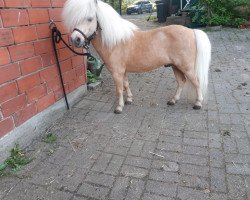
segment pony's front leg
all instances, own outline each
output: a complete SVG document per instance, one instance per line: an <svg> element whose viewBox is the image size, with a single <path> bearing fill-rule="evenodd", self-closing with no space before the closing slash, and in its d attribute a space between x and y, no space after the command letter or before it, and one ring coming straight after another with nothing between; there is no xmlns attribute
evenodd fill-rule
<svg viewBox="0 0 250 200"><path fill-rule="evenodd" d="M124 80L124 88L127 93L127 97L125 103L126 104L131 104L133 100L133 96L131 91L129 87L129 83L127 73L125 73Z"/></svg>
<svg viewBox="0 0 250 200"><path fill-rule="evenodd" d="M118 98L118 104L114 111L115 114L119 114L122 113L123 107L124 107L123 90L123 80L124 74L120 73L114 73L112 74L116 87L116 94Z"/></svg>

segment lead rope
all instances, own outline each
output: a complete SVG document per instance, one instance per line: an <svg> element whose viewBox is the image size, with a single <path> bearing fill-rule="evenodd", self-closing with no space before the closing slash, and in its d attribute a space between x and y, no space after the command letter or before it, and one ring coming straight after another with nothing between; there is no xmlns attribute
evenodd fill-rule
<svg viewBox="0 0 250 200"><path fill-rule="evenodd" d="M56 43L59 43L61 40L65 45L68 49L69 49L74 53L78 55L87 56L87 58L92 57L94 57L90 54L89 49L90 48L86 48L87 52L88 53L81 53L77 52L68 45L62 37L61 33L57 28L55 23L54 23L52 19L49 26L52 31L52 41L54 52L56 58L56 62L58 69L60 77L60 81L62 86L64 97L68 111L70 109L69 105L65 88L64 83L60 66L58 55L56 48Z"/></svg>

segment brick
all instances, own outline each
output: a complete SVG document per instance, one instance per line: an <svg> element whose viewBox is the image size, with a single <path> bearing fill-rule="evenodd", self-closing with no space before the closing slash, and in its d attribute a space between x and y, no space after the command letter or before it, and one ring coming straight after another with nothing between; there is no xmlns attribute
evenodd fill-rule
<svg viewBox="0 0 250 200"><path fill-rule="evenodd" d="M49 22L49 18L48 11L47 9L32 9L28 10L28 11L30 22L30 24L48 23Z"/></svg>
<svg viewBox="0 0 250 200"><path fill-rule="evenodd" d="M129 185L129 178L125 177L119 177L116 181L113 187L111 192L110 197L109 199L114 200L121 200L125 198L126 194L127 188Z"/></svg>
<svg viewBox="0 0 250 200"><path fill-rule="evenodd" d="M51 7L51 3L50 0L31 0L31 3L32 7L39 7L37 8L45 7L43 8Z"/></svg>
<svg viewBox="0 0 250 200"><path fill-rule="evenodd" d="M48 90L49 91L57 91L57 90L62 88L60 78L61 77L57 76L52 79L46 82Z"/></svg>
<svg viewBox="0 0 250 200"><path fill-rule="evenodd" d="M52 65L56 63L55 58L54 52L51 51L44 54L41 54L42 61L43 65L43 67L48 67L46 66Z"/></svg>
<svg viewBox="0 0 250 200"><path fill-rule="evenodd" d="M107 187L112 187L115 180L115 177L108 175L100 173L90 173L92 174L88 174L85 180L85 182L89 182L89 183L101 185Z"/></svg>
<svg viewBox="0 0 250 200"><path fill-rule="evenodd" d="M72 53L68 48L62 48L64 49L59 49L59 54L58 54L60 62L61 61L71 58L69 57L72 57L73 54Z"/></svg>
<svg viewBox="0 0 250 200"><path fill-rule="evenodd" d="M5 0L5 7L10 8L21 8L30 7L30 0Z"/></svg>
<svg viewBox="0 0 250 200"><path fill-rule="evenodd" d="M85 85L86 83L86 76L79 76L76 80L75 84L77 88L81 86L81 85Z"/></svg>
<svg viewBox="0 0 250 200"><path fill-rule="evenodd" d="M4 135L14 129L14 123L12 119L13 118L7 118L1 121L0 122L0 137L4 136Z"/></svg>
<svg viewBox="0 0 250 200"><path fill-rule="evenodd" d="M79 66L78 66L75 68L76 72L77 77L78 76L82 76L86 74L86 72L85 65L81 65Z"/></svg>
<svg viewBox="0 0 250 200"><path fill-rule="evenodd" d="M11 29L0 29L0 46L5 46L14 44L14 40L13 35Z"/></svg>
<svg viewBox="0 0 250 200"><path fill-rule="evenodd" d="M79 187L78 193L83 195L86 196L94 198L94 199L105 200L107 199L107 194L108 196L109 189L104 187L92 185L87 183L83 183L80 188Z"/></svg>
<svg viewBox="0 0 250 200"><path fill-rule="evenodd" d="M37 100L42 97L46 95L46 90L45 85L41 85L37 86L26 92L28 101L29 103Z"/></svg>
<svg viewBox="0 0 250 200"><path fill-rule="evenodd" d="M3 47L5 48L0 48L0 56L1 54L0 59L0 65L5 65L10 63L10 56L7 48Z"/></svg>
<svg viewBox="0 0 250 200"><path fill-rule="evenodd" d="M4 102L18 95L18 92L16 82L11 82L13 83L6 84L2 86L0 86L0 103Z"/></svg>
<svg viewBox="0 0 250 200"><path fill-rule="evenodd" d="M76 76L75 69L71 69L73 70L68 71L64 73L63 72L63 77L64 83L67 83L72 81L76 79Z"/></svg>
<svg viewBox="0 0 250 200"><path fill-rule="evenodd" d="M56 77L58 77L59 74L58 73L57 67L54 65L52 66L47 68L41 71L40 72L41 81L44 82L48 82Z"/></svg>
<svg viewBox="0 0 250 200"><path fill-rule="evenodd" d="M52 41L51 39L48 39L44 40L38 41L34 43L35 53L37 55L44 54L42 53L47 53L49 51L53 50Z"/></svg>
<svg viewBox="0 0 250 200"><path fill-rule="evenodd" d="M13 46L8 47L9 49L11 59L13 62L28 58L32 57L34 54L34 48L33 43L26 43L24 44Z"/></svg>
<svg viewBox="0 0 250 200"><path fill-rule="evenodd" d="M75 56L71 58L72 60L72 64L75 69L76 67L81 65L82 67L84 63L84 59L83 56Z"/></svg>
<svg viewBox="0 0 250 200"><path fill-rule="evenodd" d="M176 196L176 192L177 188L176 184L162 183L163 182L153 181L149 180L147 183L146 188L147 191L161 195L169 196L170 197L174 197Z"/></svg>
<svg viewBox="0 0 250 200"><path fill-rule="evenodd" d="M52 19L54 21L62 21L62 8L52 8L54 9L49 9L49 15L50 19Z"/></svg>
<svg viewBox="0 0 250 200"><path fill-rule="evenodd" d="M40 56L38 56L28 59L25 60L20 62L19 63L22 75L26 75L39 70L42 68L42 61Z"/></svg>
<svg viewBox="0 0 250 200"><path fill-rule="evenodd" d="M41 81L40 78L39 73L34 73L36 74L32 74L24 77L18 80L17 81L19 92L21 93L31 89L38 85L40 85Z"/></svg>
<svg viewBox="0 0 250 200"><path fill-rule="evenodd" d="M63 91L61 88L59 89L55 91L54 90L55 100L58 101L59 100L64 96Z"/></svg>
<svg viewBox="0 0 250 200"><path fill-rule="evenodd" d="M63 7L65 2L67 1L65 0L51 0L52 6L53 7Z"/></svg>
<svg viewBox="0 0 250 200"><path fill-rule="evenodd" d="M20 77L21 73L19 67L17 63L12 63L14 64L11 64L0 67L0 84L4 83L8 81L16 79L16 78Z"/></svg>
<svg viewBox="0 0 250 200"><path fill-rule="evenodd" d="M38 39L42 39L51 37L51 30L49 28L49 24L37 24L36 27Z"/></svg>
<svg viewBox="0 0 250 200"><path fill-rule="evenodd" d="M60 64L60 66L62 73L69 71L73 68L72 67L71 59L67 59L69 60L62 61Z"/></svg>
<svg viewBox="0 0 250 200"><path fill-rule="evenodd" d="M4 6L4 1L2 0L0 0L0 7L3 8ZM0 25L0 27L1 27L1 26Z"/></svg>
<svg viewBox="0 0 250 200"><path fill-rule="evenodd" d="M27 97L23 94L18 96L17 96L14 98L2 104L2 112L4 117L7 117L21 109L25 107L27 103L26 98Z"/></svg>
<svg viewBox="0 0 250 200"><path fill-rule="evenodd" d="M38 112L41 112L42 111L51 105L55 102L55 98L53 93L49 93L49 94L41 98L37 101L37 108Z"/></svg>
<svg viewBox="0 0 250 200"><path fill-rule="evenodd" d="M19 126L29 119L35 115L36 115L37 111L36 105L34 104L30 104L32 105L29 105L23 109L19 111L14 114L14 120L16 127Z"/></svg>
<svg viewBox="0 0 250 200"><path fill-rule="evenodd" d="M58 30L60 30L61 34L65 34L69 33L66 27L65 27L63 22L58 22L56 23L57 25ZM68 43L67 39L66 42Z"/></svg>
<svg viewBox="0 0 250 200"><path fill-rule="evenodd" d="M37 39L36 27L34 26L26 26L24 27L20 27L11 29L13 30L13 34L15 39L15 42L16 44L25 42L35 40Z"/></svg>
<svg viewBox="0 0 250 200"><path fill-rule="evenodd" d="M66 92L71 92L76 89L75 81L71 81L73 82L70 82L66 85L68 85L68 91Z"/></svg>
<svg viewBox="0 0 250 200"><path fill-rule="evenodd" d="M29 23L29 19L27 11L25 10L20 9L16 10L8 9L4 9L6 10L2 10L1 13L4 27L19 26L24 25L28 25Z"/></svg>

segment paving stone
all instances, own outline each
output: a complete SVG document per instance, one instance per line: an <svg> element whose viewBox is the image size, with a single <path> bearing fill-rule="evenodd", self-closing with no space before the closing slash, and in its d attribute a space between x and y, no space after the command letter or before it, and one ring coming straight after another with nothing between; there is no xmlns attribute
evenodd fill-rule
<svg viewBox="0 0 250 200"><path fill-rule="evenodd" d="M207 199L212 200L227 200L227 195L226 194L216 193L211 193L209 198Z"/></svg>
<svg viewBox="0 0 250 200"><path fill-rule="evenodd" d="M115 182L114 187L112 189L109 199L116 200L123 200L125 197L126 196L129 185L129 178L127 177L119 177Z"/></svg>
<svg viewBox="0 0 250 200"><path fill-rule="evenodd" d="M104 187L99 186L90 184L88 183L83 183L79 189L77 193L85 196L88 197L104 200L108 199L107 198L108 192L109 194L109 189Z"/></svg>
<svg viewBox="0 0 250 200"><path fill-rule="evenodd" d="M175 197L176 195L177 188L176 184L162 183L164 182L153 181L149 180L147 183L146 188L147 191L158 194L158 195L162 195L170 197Z"/></svg>
<svg viewBox="0 0 250 200"><path fill-rule="evenodd" d="M209 195L206 191L208 190L201 191L203 190L197 190L192 188L180 187L178 189L178 193L177 198L179 198L183 200L194 200L207 199Z"/></svg>
<svg viewBox="0 0 250 200"><path fill-rule="evenodd" d="M165 171L164 168L163 169L157 170L158 169L153 169L150 171L149 178L150 179L158 181L174 183L177 183L178 181L178 173L174 172Z"/></svg>
<svg viewBox="0 0 250 200"><path fill-rule="evenodd" d="M151 164L151 160L139 157L129 156L128 156L125 161L124 164L131 165L137 167L139 167L149 169Z"/></svg>
<svg viewBox="0 0 250 200"><path fill-rule="evenodd" d="M196 155L207 156L208 156L209 152L208 151L208 147L200 147L183 145L182 148L182 152L186 154Z"/></svg>
<svg viewBox="0 0 250 200"><path fill-rule="evenodd" d="M108 175L100 173L91 173L89 174L88 174L85 180L87 182L91 184L96 184L108 187L112 187L113 183L115 179L115 177Z"/></svg>
<svg viewBox="0 0 250 200"><path fill-rule="evenodd" d="M181 164L180 167L180 171L182 174L191 175L197 176L208 177L209 175L209 168L206 166L202 166L187 164Z"/></svg>
<svg viewBox="0 0 250 200"><path fill-rule="evenodd" d="M187 145L191 145L195 146L204 147L208 146L208 141L205 139L200 139L188 138L184 138L183 141L183 143Z"/></svg>
<svg viewBox="0 0 250 200"><path fill-rule="evenodd" d="M103 153L98 159L97 161L92 168L93 171L104 172L108 165L112 157L112 155L111 154Z"/></svg>
<svg viewBox="0 0 250 200"><path fill-rule="evenodd" d="M128 154L136 156L140 156L142 149L144 145L145 141L141 140L134 140L128 153Z"/></svg>
<svg viewBox="0 0 250 200"><path fill-rule="evenodd" d="M210 149L210 165L213 167L224 167L224 156L222 151L218 149Z"/></svg>
<svg viewBox="0 0 250 200"><path fill-rule="evenodd" d="M174 198L162 196L154 194L146 193L144 193L142 200L174 200Z"/></svg>
<svg viewBox="0 0 250 200"><path fill-rule="evenodd" d="M208 178L200 177L196 176L184 175L180 175L180 179L179 184L182 186L186 187L190 187L194 188L198 190L204 190L209 188L209 182Z"/></svg>
<svg viewBox="0 0 250 200"><path fill-rule="evenodd" d="M225 193L227 192L226 183L225 170L220 168L210 168L211 180L211 189L212 191L217 192Z"/></svg>
<svg viewBox="0 0 250 200"><path fill-rule="evenodd" d="M144 181L136 179L131 179L130 181L130 185L127 193L126 200L130 200L134 199L132 200L140 199L141 195L142 195L145 183Z"/></svg>
<svg viewBox="0 0 250 200"><path fill-rule="evenodd" d="M143 178L147 176L148 174L148 170L147 170L143 168L136 167L127 165L123 165L122 169L121 170L121 174L125 176L137 178Z"/></svg>
<svg viewBox="0 0 250 200"><path fill-rule="evenodd" d="M239 174L246 175L250 175L250 164L237 164L233 163L231 164L227 164L226 167L227 172L231 174Z"/></svg>
<svg viewBox="0 0 250 200"><path fill-rule="evenodd" d="M111 174L114 175L118 175L119 173L119 171L123 163L124 159L124 157L117 155L113 155L113 156L108 166L105 171L105 173Z"/></svg>
<svg viewBox="0 0 250 200"><path fill-rule="evenodd" d="M244 199L246 199L247 195L246 193L245 182L243 178L237 175L227 175L227 180L229 193L228 194L228 199L232 200L235 199L239 200Z"/></svg>

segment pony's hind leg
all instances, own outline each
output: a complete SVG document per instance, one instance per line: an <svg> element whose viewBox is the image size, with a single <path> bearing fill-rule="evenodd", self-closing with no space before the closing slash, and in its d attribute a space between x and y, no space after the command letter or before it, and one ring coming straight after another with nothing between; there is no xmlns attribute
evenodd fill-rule
<svg viewBox="0 0 250 200"><path fill-rule="evenodd" d="M118 73L114 72L116 73L112 73L113 79L115 83L116 87L116 94L118 98L118 104L115 109L114 112L114 113L118 114L122 113L123 107L124 107L123 90L123 84L124 74L122 73Z"/></svg>
<svg viewBox="0 0 250 200"><path fill-rule="evenodd" d="M129 84L128 77L127 73L125 73L124 78L124 88L127 94L127 97L125 101L125 104L131 104L133 100L133 96L131 91L129 87Z"/></svg>
<svg viewBox="0 0 250 200"><path fill-rule="evenodd" d="M179 69L174 66L172 66L173 72L174 70L174 75L175 75L178 86L177 87L176 92L174 96L171 100L166 103L169 105L174 105L180 98L181 93L183 89L184 85L186 81L186 77L184 75Z"/></svg>
<svg viewBox="0 0 250 200"><path fill-rule="evenodd" d="M196 90L197 98L195 104L194 103L193 109L201 109L202 105L203 98L202 93L202 92L197 76L196 76L194 71L192 70L191 70L186 73L185 74L186 76L191 82L194 86Z"/></svg>

